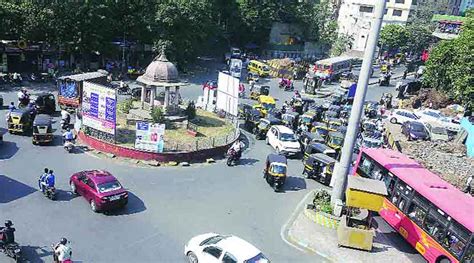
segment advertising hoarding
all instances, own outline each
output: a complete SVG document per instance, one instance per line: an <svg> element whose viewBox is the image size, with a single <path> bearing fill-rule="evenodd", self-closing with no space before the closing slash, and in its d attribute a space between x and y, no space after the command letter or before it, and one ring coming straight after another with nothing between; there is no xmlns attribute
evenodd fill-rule
<svg viewBox="0 0 474 263"><path fill-rule="evenodd" d="M237 116L238 110L238 100L239 86L240 82L238 78L233 77L225 73L219 72L218 79L218 86L217 101L216 105L217 109L220 109L234 116Z"/></svg>
<svg viewBox="0 0 474 263"><path fill-rule="evenodd" d="M147 122L142 121L136 123L136 132L135 149L152 152L163 152L164 144L164 138L163 138L165 130L165 124L155 124Z"/></svg>
<svg viewBox="0 0 474 263"><path fill-rule="evenodd" d="M82 105L83 125L93 129L100 133L104 133L115 136L116 120L116 90L99 84L84 81L83 86L83 96Z"/></svg>

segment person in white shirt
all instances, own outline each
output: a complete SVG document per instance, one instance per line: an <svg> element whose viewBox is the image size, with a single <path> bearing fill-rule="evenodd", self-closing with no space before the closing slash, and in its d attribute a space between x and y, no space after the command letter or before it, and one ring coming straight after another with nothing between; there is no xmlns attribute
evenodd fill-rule
<svg viewBox="0 0 474 263"><path fill-rule="evenodd" d="M62 238L60 242L54 248L55 258L55 262L59 262L61 263L66 262L71 260L72 252L72 250L70 246L69 246L66 238Z"/></svg>

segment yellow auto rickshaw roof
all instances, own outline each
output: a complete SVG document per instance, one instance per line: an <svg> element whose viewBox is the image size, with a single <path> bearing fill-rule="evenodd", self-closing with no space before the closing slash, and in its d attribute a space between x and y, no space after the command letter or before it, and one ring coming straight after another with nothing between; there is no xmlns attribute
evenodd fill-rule
<svg viewBox="0 0 474 263"><path fill-rule="evenodd" d="M253 63L257 65L265 66L269 66L265 63L257 60L250 60L249 63Z"/></svg>
<svg viewBox="0 0 474 263"><path fill-rule="evenodd" d="M265 95L260 95L259 98L259 102L262 103L272 104L276 104L275 99L273 97Z"/></svg>

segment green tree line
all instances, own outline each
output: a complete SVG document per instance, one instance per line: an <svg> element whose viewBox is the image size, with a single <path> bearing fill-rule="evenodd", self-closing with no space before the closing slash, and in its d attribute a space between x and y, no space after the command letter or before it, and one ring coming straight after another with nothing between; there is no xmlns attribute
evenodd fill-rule
<svg viewBox="0 0 474 263"><path fill-rule="evenodd" d="M233 44L242 46L249 42L261 46L268 41L269 33L273 22L286 22L298 24L304 29L305 38L318 41L328 45L337 39L337 26L328 2L288 0L161 0L139 1L117 0L94 0L72 1L67 0L33 1L0 0L0 39L12 40L43 41L51 45L66 45L74 51L86 56L92 52L108 55L114 50L111 46L111 41L122 37L146 44L152 44L156 47L167 46L170 58L181 63L185 63L207 48L218 43Z"/></svg>

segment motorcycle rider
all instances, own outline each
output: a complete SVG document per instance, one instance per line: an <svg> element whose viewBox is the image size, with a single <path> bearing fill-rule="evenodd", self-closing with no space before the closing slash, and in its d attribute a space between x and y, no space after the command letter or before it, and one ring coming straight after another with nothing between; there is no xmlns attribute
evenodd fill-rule
<svg viewBox="0 0 474 263"><path fill-rule="evenodd" d="M64 141L67 142L72 142L74 139L74 134L71 130L70 128L67 128L66 132L63 135Z"/></svg>
<svg viewBox="0 0 474 263"><path fill-rule="evenodd" d="M235 155L237 160L241 158L242 150L244 147L245 146L243 142L242 143L240 139L237 139L230 148L229 151L231 153L233 152Z"/></svg>
<svg viewBox="0 0 474 263"><path fill-rule="evenodd" d="M24 88L23 88L17 93L18 99L18 105L27 105L29 101L29 96L26 89Z"/></svg>
<svg viewBox="0 0 474 263"><path fill-rule="evenodd" d="M40 189L44 194L46 182L46 179L49 173L49 169L45 167L44 172L40 177L39 182L39 187Z"/></svg>
<svg viewBox="0 0 474 263"><path fill-rule="evenodd" d="M46 178L45 179L45 186L48 188L54 188L55 186L55 176L53 170L50 169Z"/></svg>
<svg viewBox="0 0 474 263"><path fill-rule="evenodd" d="M0 228L0 237L1 235L0 244L0 248L2 248L2 249L7 245L15 242L14 231L15 233L15 228L11 227L13 226L13 224L11 220L6 220L5 223L5 227Z"/></svg>
<svg viewBox="0 0 474 263"><path fill-rule="evenodd" d="M70 113L64 109L62 110L61 111L61 120L62 126L67 126L65 127L69 126L71 118Z"/></svg>
<svg viewBox="0 0 474 263"><path fill-rule="evenodd" d="M66 238L61 238L60 242L53 247L54 251L54 262L62 262L60 263L67 262L71 262L72 250L70 246L69 247L68 242Z"/></svg>

